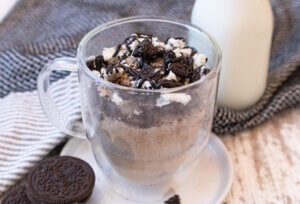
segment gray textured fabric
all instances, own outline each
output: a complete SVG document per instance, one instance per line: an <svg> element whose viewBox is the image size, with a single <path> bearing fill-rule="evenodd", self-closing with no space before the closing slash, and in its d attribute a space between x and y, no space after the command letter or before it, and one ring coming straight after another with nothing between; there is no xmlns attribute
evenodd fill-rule
<svg viewBox="0 0 300 204"><path fill-rule="evenodd" d="M36 89L36 78L41 68L48 62L57 57L64 56L75 56L75 49L82 36L88 31L98 25L108 21L122 17L134 15L163 15L189 21L193 0L184 1L164 0L143 1L123 0L75 0L71 1L55 0L48 1L36 0L22 0L0 26L0 97L4 97L13 92L22 92ZM232 133L256 126L283 109L294 106L300 103L300 74L299 70L300 60L300 0L271 0L275 18L275 25L273 39L269 79L266 91L263 97L255 106L243 111L235 111L222 107L217 108L213 124L213 131L219 134ZM57 74L54 79L61 76Z"/></svg>

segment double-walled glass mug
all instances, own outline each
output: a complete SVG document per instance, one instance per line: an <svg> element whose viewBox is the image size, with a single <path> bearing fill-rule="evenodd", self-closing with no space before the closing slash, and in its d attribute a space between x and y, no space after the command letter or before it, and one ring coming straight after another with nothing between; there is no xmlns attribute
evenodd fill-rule
<svg viewBox="0 0 300 204"><path fill-rule="evenodd" d="M51 122L65 133L76 137L87 138L91 144L94 156L106 178L106 182L117 192L131 200L144 201L155 201L164 200L176 191L177 185L183 185L178 177L196 162L209 138L214 110L221 59L221 52L213 39L205 32L196 26L167 19L162 17L141 16L121 19L104 24L94 29L84 36L79 45L77 52L77 58L58 58L42 69L38 79L38 90L43 110ZM111 47L123 42L123 40L135 32L140 33L152 34L163 41L170 37L184 37L188 45L193 47L208 57L208 66L211 70L206 76L195 82L180 87L165 89L148 90L126 87L108 82L93 74L85 64L90 56L96 56L102 53L103 48ZM78 72L82 121L73 121L60 112L50 93L50 73L58 70Z"/></svg>

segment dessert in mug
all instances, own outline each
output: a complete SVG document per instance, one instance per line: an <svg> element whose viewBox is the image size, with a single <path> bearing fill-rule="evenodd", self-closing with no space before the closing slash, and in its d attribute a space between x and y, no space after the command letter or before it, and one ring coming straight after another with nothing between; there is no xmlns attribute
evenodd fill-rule
<svg viewBox="0 0 300 204"><path fill-rule="evenodd" d="M163 41L154 36L140 33L133 33L123 43L114 47L104 48L101 56L90 56L86 63L92 72L103 80L102 84L89 84L93 88L82 94L87 97L82 100L90 100L88 104L100 108L92 113L90 107L82 107L85 112L83 120L86 126L91 142L95 142L100 144L104 153L116 171L122 176L132 181L140 183L154 183L169 175L188 162L196 156L197 149L202 149L195 144L202 144L205 137L199 137L206 110L201 107L199 102L201 91L197 89L178 90L168 94L170 88L174 89L201 80L209 73L210 69L206 67L207 59L205 55L200 53L194 48L187 46L185 39L178 37L172 37ZM117 84L125 89L130 89L125 92L114 89L110 83Z"/></svg>

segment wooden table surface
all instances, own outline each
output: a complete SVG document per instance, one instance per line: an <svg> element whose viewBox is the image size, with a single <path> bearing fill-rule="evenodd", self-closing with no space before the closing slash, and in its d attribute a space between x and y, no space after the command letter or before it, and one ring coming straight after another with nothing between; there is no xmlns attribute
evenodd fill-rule
<svg viewBox="0 0 300 204"><path fill-rule="evenodd" d="M242 132L234 136L228 135L222 138L230 153L234 168L234 177L231 189L224 202L228 204L253 203L261 204L270 203L291 203L300 204L300 106L298 108L284 111L277 115L267 122L253 129Z"/></svg>

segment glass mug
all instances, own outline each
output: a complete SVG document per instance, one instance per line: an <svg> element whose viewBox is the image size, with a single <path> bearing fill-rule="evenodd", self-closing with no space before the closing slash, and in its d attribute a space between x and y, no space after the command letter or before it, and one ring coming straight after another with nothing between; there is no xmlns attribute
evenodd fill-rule
<svg viewBox="0 0 300 204"><path fill-rule="evenodd" d="M119 19L102 25L94 29L84 36L78 47L77 58L59 58L43 68L38 78L38 90L41 103L44 111L49 120L58 128L69 135L82 138L87 138L90 142L94 156L106 180L115 191L129 199L139 201L157 201L164 200L171 195L178 186L182 185L184 172L188 172L189 166L196 162L204 147L209 139L214 111L221 60L221 52L215 41L205 32L196 26L167 19L163 17L144 16ZM146 90L126 87L108 82L93 74L85 64L90 56L96 56L102 53L103 48L111 47L117 45L134 32L152 34L162 40L172 37L184 37L188 45L193 47L208 57L208 66L211 70L208 75L193 83L179 87L167 89ZM57 70L74 72L78 72L82 121L72 121L66 115L62 114L54 102L49 90L50 86L50 73Z"/></svg>

